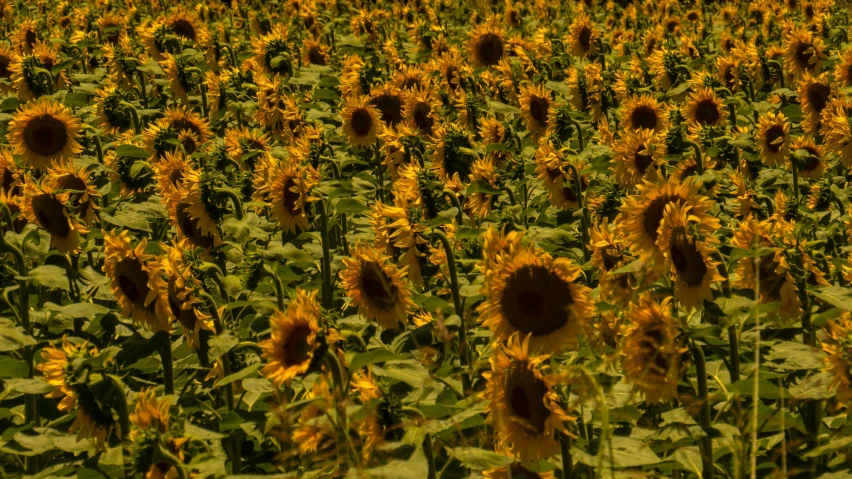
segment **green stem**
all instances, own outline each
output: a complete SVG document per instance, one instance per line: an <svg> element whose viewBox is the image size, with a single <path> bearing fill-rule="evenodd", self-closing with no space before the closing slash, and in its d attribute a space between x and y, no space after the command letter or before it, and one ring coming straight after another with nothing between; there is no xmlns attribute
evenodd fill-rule
<svg viewBox="0 0 852 479"><path fill-rule="evenodd" d="M583 200L581 177L576 167L572 164L568 164L567 167L571 171L575 195L578 203L578 208L581 213L581 233L582 247L584 262L588 262L590 259L590 252L588 246L589 240L587 212L584 199Z"/></svg>
<svg viewBox="0 0 852 479"><path fill-rule="evenodd" d="M105 378L112 388L114 396L114 406L118 415L119 432L118 436L123 446L130 445L129 437L130 429L129 410L124 385L121 379L115 375L107 374ZM129 465L124 456L125 450L124 446L122 449L122 461L125 472L125 477L129 476L126 471Z"/></svg>
<svg viewBox="0 0 852 479"><path fill-rule="evenodd" d="M785 84L783 68L780 62L776 60L767 60L767 66L775 66L777 69L781 88L785 88Z"/></svg>
<svg viewBox="0 0 852 479"><path fill-rule="evenodd" d="M457 209L457 222L460 227L463 223L463 211L459 200L457 194L453 191L449 189L445 189L442 194L448 198L453 206Z"/></svg>
<svg viewBox="0 0 852 479"><path fill-rule="evenodd" d="M259 357L263 357L263 351L261 347L257 343L249 341L241 341L231 350L235 353L239 353L246 350L250 351L254 353Z"/></svg>
<svg viewBox="0 0 852 479"><path fill-rule="evenodd" d="M263 274L264 274L272 279L276 292L277 302L277 306L280 311L284 312L284 295L283 286L281 281L276 272L272 270L269 266L264 264L263 267Z"/></svg>
<svg viewBox="0 0 852 479"><path fill-rule="evenodd" d="M233 474L239 474L241 470L241 457L240 444L237 437L233 433L229 438L229 447L231 451L232 471ZM208 294L200 291L200 295L206 299L210 305L210 312L213 319L214 329L217 336L223 334L224 328L214 299ZM233 411L236 407L234 387L234 382L225 385L225 394L226 404L229 411ZM223 373L226 377L231 374L230 350L221 356Z"/></svg>
<svg viewBox="0 0 852 479"><path fill-rule="evenodd" d="M793 158L791 158L791 165L793 180L793 184L794 196L797 203L798 204L800 198L799 181L798 166Z"/></svg>
<svg viewBox="0 0 852 479"><path fill-rule="evenodd" d="M459 336L459 358L464 371L462 378L463 388L465 395L470 390L471 382L468 369L470 365L467 338L467 331L465 318L459 290L457 267L451 242L444 232L438 229L432 229L431 241L433 241L437 238L442 244L445 254L450 276L450 286L455 312L460 321Z"/></svg>
<svg viewBox="0 0 852 479"><path fill-rule="evenodd" d="M134 130L137 135L141 133L141 126L139 117L138 113L136 109L133 105L125 101L121 101L120 105L130 112L134 126Z"/></svg>
<svg viewBox="0 0 852 479"><path fill-rule="evenodd" d="M202 105L202 117L206 119L208 118L209 108L208 109L207 89L205 84L202 79L202 81L200 84L200 93Z"/></svg>
<svg viewBox="0 0 852 479"><path fill-rule="evenodd" d="M163 367L164 389L166 395L171 395L175 393L174 384L173 361L172 355L170 335L168 331L162 330L154 334L163 337L159 339L160 343L159 351Z"/></svg>
<svg viewBox="0 0 852 479"><path fill-rule="evenodd" d="M695 158L697 167L697 171L699 175L704 174L704 164L703 155L701 147L697 142L690 140L685 140L684 143L690 146L694 149L695 153Z"/></svg>
<svg viewBox="0 0 852 479"><path fill-rule="evenodd" d="M323 307L330 310L333 306L333 287L331 277L331 261L329 239L327 211L324 202L321 200L317 202L319 211L320 223L320 229L322 244L322 270L323 292Z"/></svg>
<svg viewBox="0 0 852 479"><path fill-rule="evenodd" d="M584 138L581 126L579 123L568 115L565 115L568 121L576 130L578 138L578 144L580 153L584 150Z"/></svg>
<svg viewBox="0 0 852 479"><path fill-rule="evenodd" d="M711 428L711 412L708 396L707 375L705 359L703 351L693 340L690 344L696 369L698 392L698 397L701 407L699 414L699 423L706 436L700 439L702 461L703 465L702 475L703 479L713 479L714 467L712 448L712 440L710 436Z"/></svg>
<svg viewBox="0 0 852 479"><path fill-rule="evenodd" d="M164 462L169 464L176 472L179 479L187 479L187 475L182 461L173 454L168 449L160 439L157 443L156 457L158 462Z"/></svg>
<svg viewBox="0 0 852 479"><path fill-rule="evenodd" d="M740 378L740 367L739 346L738 331L736 325L731 325L728 329L728 333L730 353L730 370L731 382L732 384L738 382Z"/></svg>
<svg viewBox="0 0 852 479"><path fill-rule="evenodd" d="M51 72L45 69L40 68L36 68L35 71L36 76L43 76L47 79L46 83L48 90L48 94L52 95L54 92L54 81Z"/></svg>
<svg viewBox="0 0 852 479"><path fill-rule="evenodd" d="M513 206L517 204L516 198L514 192L511 187L507 186L505 186L501 189L506 192L509 198L511 206L512 205Z"/></svg>
<svg viewBox="0 0 852 479"><path fill-rule="evenodd" d="M148 109L149 107L147 92L147 88L143 71L137 69L137 79L140 89L141 94L140 97L143 108Z"/></svg>
<svg viewBox="0 0 852 479"><path fill-rule="evenodd" d="M238 195L234 191L229 188L216 188L215 190L217 194L226 197L231 200L234 206L234 211L235 215L238 220L243 220L243 210L241 201Z"/></svg>
<svg viewBox="0 0 852 479"><path fill-rule="evenodd" d="M562 459L562 478L567 479L572 478L574 474L573 467L573 460L570 451L572 439L568 434L562 433L560 436L560 444Z"/></svg>
<svg viewBox="0 0 852 479"><path fill-rule="evenodd" d="M436 479L436 471L434 453L432 447L432 439L431 435L427 433L424 438L423 442L423 446L424 454L426 458L428 466L427 473L427 479Z"/></svg>

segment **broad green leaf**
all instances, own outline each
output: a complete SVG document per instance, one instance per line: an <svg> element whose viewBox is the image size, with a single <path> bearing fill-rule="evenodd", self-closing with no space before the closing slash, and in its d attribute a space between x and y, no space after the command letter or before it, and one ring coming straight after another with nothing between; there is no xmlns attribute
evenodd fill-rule
<svg viewBox="0 0 852 479"><path fill-rule="evenodd" d="M22 393L29 394L35 394L39 395L49 393L55 388L47 383L40 378L32 378L30 379L10 379L4 380L7 387Z"/></svg>
<svg viewBox="0 0 852 479"><path fill-rule="evenodd" d="M581 463L593 467L609 467L611 463L614 468L626 468L652 465L661 462L660 458L654 453L649 444L627 437L617 436L611 438L612 446L610 450L609 441L604 440L600 441L600 451L595 455L591 455L575 447L571 449L572 455Z"/></svg>
<svg viewBox="0 0 852 479"><path fill-rule="evenodd" d="M840 286L829 286L821 288L809 290L808 293L817 298L827 303L844 311L852 311L852 289L847 288Z"/></svg>
<svg viewBox="0 0 852 479"><path fill-rule="evenodd" d="M237 372L233 373L218 380L213 384L213 388L217 388L245 378L249 376L255 372L261 367L262 363L255 363L250 365Z"/></svg>
<svg viewBox="0 0 852 479"><path fill-rule="evenodd" d="M4 318L0 318L0 351L14 351L29 346L35 345L37 342L30 336L12 322Z"/></svg>
<svg viewBox="0 0 852 479"><path fill-rule="evenodd" d="M488 104L491 111L501 114L510 115L520 114L521 110L513 106L505 104L501 102L495 101L488 101Z"/></svg>
<svg viewBox="0 0 852 479"><path fill-rule="evenodd" d="M377 348L366 352L357 354L350 361L349 367L350 371L356 371L365 366L381 363L392 360L398 360L403 359L387 349Z"/></svg>
<svg viewBox="0 0 852 479"><path fill-rule="evenodd" d="M476 471L480 471L499 468L507 465L513 462L513 458L491 451L474 447L459 447L452 449L453 456L457 459L466 467Z"/></svg>
<svg viewBox="0 0 852 479"><path fill-rule="evenodd" d="M53 265L41 265L29 271L28 276L30 283L39 286L55 289L61 289L66 291L70 290L69 282L66 271L61 267Z"/></svg>

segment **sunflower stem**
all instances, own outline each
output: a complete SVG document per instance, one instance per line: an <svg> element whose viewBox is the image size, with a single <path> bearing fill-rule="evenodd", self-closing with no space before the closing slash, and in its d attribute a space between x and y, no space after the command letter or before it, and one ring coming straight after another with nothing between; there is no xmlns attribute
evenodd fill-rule
<svg viewBox="0 0 852 479"><path fill-rule="evenodd" d="M98 161L102 166L104 163L104 158L102 146L99 134L95 133L93 137L95 144L95 149ZM103 195L105 200L107 195Z"/></svg>
<svg viewBox="0 0 852 479"><path fill-rule="evenodd" d="M752 424L751 439L750 462L750 475L751 479L757 479L757 473L758 440L759 426L759 407L761 403L759 393L760 342L760 311L758 305L754 305L753 309L755 316L755 333L754 354L753 399ZM759 302L760 294L760 265L761 259L759 256L754 258L754 263L753 268L755 276L755 300Z"/></svg>
<svg viewBox="0 0 852 479"><path fill-rule="evenodd" d="M108 374L104 376L112 388L114 396L114 404L118 414L119 430L119 438L123 446L127 446L129 442L130 423L129 416L129 410L123 382L120 378L114 375ZM128 464L125 459L124 454L124 448L122 448L122 464L126 478L128 475Z"/></svg>
<svg viewBox="0 0 852 479"><path fill-rule="evenodd" d="M705 437L700 439L701 451L703 466L702 477L705 479L713 479L714 469L712 447L712 440L710 436L711 424L711 416L710 405L708 397L707 375L705 357L702 348L693 341L689 342L696 368L698 394L701 407L699 414L699 423L705 433Z"/></svg>
<svg viewBox="0 0 852 479"><path fill-rule="evenodd" d="M442 194L448 198L453 206L457 209L457 222L460 227L463 223L463 211L459 200L457 194L453 191L449 189L444 189Z"/></svg>
<svg viewBox="0 0 852 479"><path fill-rule="evenodd" d="M207 95L207 90L206 85L203 80L200 84L200 92L202 112L202 117L207 120L209 111Z"/></svg>
<svg viewBox="0 0 852 479"><path fill-rule="evenodd" d="M582 152L584 149L584 138L581 126L577 121L570 117L570 115L565 115L566 118L570 125L571 125L576 129L578 140L579 151Z"/></svg>
<svg viewBox="0 0 852 479"><path fill-rule="evenodd" d="M51 72L45 69L39 68L35 68L34 70L37 77L39 76L46 77L46 83L48 94L53 95L54 91L54 81Z"/></svg>
<svg viewBox="0 0 852 479"><path fill-rule="evenodd" d="M343 397L345 396L349 382L345 369L334 352L330 349L325 352L323 359L328 367L330 373L334 384L336 393Z"/></svg>
<svg viewBox="0 0 852 479"><path fill-rule="evenodd" d="M436 470L434 454L432 446L432 439L431 435L427 433L424 438L423 442L423 446L424 454L426 458L428 466L427 473L427 479L436 479Z"/></svg>
<svg viewBox="0 0 852 479"><path fill-rule="evenodd" d="M587 212L584 200L582 194L582 187L580 175L576 167L572 164L568 164L567 167L571 171L574 191L578 204L578 208L581 213L581 227L580 225L581 233L582 247L584 262L588 262L590 259L590 252L588 246L589 241L588 224Z"/></svg>
<svg viewBox="0 0 852 479"><path fill-rule="evenodd" d="M563 433L560 436L560 444L562 460L562 479L569 479L574 476L573 465L573 460L570 451L572 439L570 435Z"/></svg>
<svg viewBox="0 0 852 479"><path fill-rule="evenodd" d="M137 135L141 133L141 126L139 116L137 111L135 107L130 103L125 101L121 101L119 106L122 106L129 111L131 116L134 127L134 130Z"/></svg>
<svg viewBox="0 0 852 479"><path fill-rule="evenodd" d="M137 66L137 79L140 89L140 94L141 92L140 98L143 108L148 109L149 107L147 92L147 88L144 74Z"/></svg>
<svg viewBox="0 0 852 479"><path fill-rule="evenodd" d="M501 189L506 192L509 198L511 206L516 206L517 202L514 192L511 187L507 186L505 186Z"/></svg>
<svg viewBox="0 0 852 479"><path fill-rule="evenodd" d="M255 353L258 357L262 357L263 351L261 347L257 343L250 341L241 341L231 350L235 353L239 353L246 350Z"/></svg>
<svg viewBox="0 0 852 479"><path fill-rule="evenodd" d="M468 355L467 332L466 323L459 290L458 277L456 263L451 242L444 232L438 229L433 229L431 239L433 242L436 238L442 243L446 258L450 276L450 287L454 306L454 310L460 321L459 334L459 358L464 371L462 376L463 390L465 394L470 390L471 384L471 380L468 369L470 363Z"/></svg>
<svg viewBox="0 0 852 479"><path fill-rule="evenodd" d="M690 140L685 140L684 143L690 146L694 149L695 155L695 159L697 167L697 171L700 176L704 173L704 164L703 155L701 147L697 142Z"/></svg>
<svg viewBox="0 0 852 479"><path fill-rule="evenodd" d="M322 269L323 291L323 307L330 310L333 306L333 287L331 279L331 261L329 239L327 211L324 202L321 200L317 202L319 211L320 223L320 229L322 244Z"/></svg>
<svg viewBox="0 0 852 479"><path fill-rule="evenodd" d="M794 197L798 206L798 203L800 198L799 181L798 166L795 161L791 156L791 161L790 161L793 179L793 185Z"/></svg>
<svg viewBox="0 0 852 479"><path fill-rule="evenodd" d="M155 333L155 336L161 336L159 347L159 351L163 367L164 387L165 394L170 395L174 394L174 383L173 362L170 335L168 331L162 330Z"/></svg>
<svg viewBox="0 0 852 479"><path fill-rule="evenodd" d="M262 270L265 275L271 278L275 288L277 301L277 307L280 311L284 311L284 295L283 286L281 281L276 272L272 270L272 268L264 264Z"/></svg>
<svg viewBox="0 0 852 479"><path fill-rule="evenodd" d="M243 210L241 201L238 195L234 191L229 188L216 188L216 193L231 200L234 206L234 211L235 215L238 220L243 220Z"/></svg>

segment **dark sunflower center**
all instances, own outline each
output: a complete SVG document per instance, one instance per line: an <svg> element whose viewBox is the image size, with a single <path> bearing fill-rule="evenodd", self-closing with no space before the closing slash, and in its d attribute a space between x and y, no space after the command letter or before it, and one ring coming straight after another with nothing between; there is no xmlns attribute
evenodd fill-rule
<svg viewBox="0 0 852 479"><path fill-rule="evenodd" d="M514 272L507 281L501 302L501 308L505 317L512 326L523 333L530 333L534 336L543 336L554 332L565 326L569 319L568 314L568 309L573 302L569 285L551 270L542 266L525 266Z"/></svg>
<svg viewBox="0 0 852 479"><path fill-rule="evenodd" d="M171 27L175 35L185 38L194 42L196 38L196 33L192 23L185 19L178 19L172 23Z"/></svg>
<svg viewBox="0 0 852 479"><path fill-rule="evenodd" d="M724 77L726 86L730 88L734 87L736 83L735 82L736 78L734 72L734 66L728 66L725 71Z"/></svg>
<svg viewBox="0 0 852 479"><path fill-rule="evenodd" d="M309 60L311 64L320 65L326 65L325 57L322 53L318 47L314 46L310 48L308 54Z"/></svg>
<svg viewBox="0 0 852 479"><path fill-rule="evenodd" d="M10 57L4 56L0 56L0 78L10 79L12 74L11 70L9 68L11 61Z"/></svg>
<svg viewBox="0 0 852 479"><path fill-rule="evenodd" d="M504 53L504 48L502 40L498 35L491 33L486 33L480 37L478 44L478 50L479 56L483 64L487 66L492 66L498 64Z"/></svg>
<svg viewBox="0 0 852 479"><path fill-rule="evenodd" d="M537 121L542 126L546 126L548 119L548 112L549 102L545 97L531 96L529 105L531 117Z"/></svg>
<svg viewBox="0 0 852 479"><path fill-rule="evenodd" d="M296 365L301 364L308 360L312 349L308 339L311 334L310 328L305 325L301 325L291 331L284 344L284 357L288 365Z"/></svg>
<svg viewBox="0 0 852 479"><path fill-rule="evenodd" d="M52 156L62 152L66 145L68 140L67 136L68 132L66 125L64 122L50 114L44 114L31 119L26 125L23 132L24 141L28 149L37 154L43 156Z"/></svg>
<svg viewBox="0 0 852 479"><path fill-rule="evenodd" d="M69 222L65 214L65 207L58 199L51 195L47 194L42 194L32 198L32 205L33 211L38 220L40 226L50 233L53 236L66 238L71 232Z"/></svg>
<svg viewBox="0 0 852 479"><path fill-rule="evenodd" d="M850 64L847 69L846 73L847 77L847 83L852 82L852 64ZM3 71L1 70L0 70L1 73Z"/></svg>
<svg viewBox="0 0 852 479"><path fill-rule="evenodd" d="M37 34L32 30L28 30L25 34L25 41L28 47L28 48L32 49L37 39Z"/></svg>
<svg viewBox="0 0 852 479"><path fill-rule="evenodd" d="M650 107L645 105L641 105L633 109L630 119L633 126L637 128L656 129L658 124L658 119L656 111Z"/></svg>
<svg viewBox="0 0 852 479"><path fill-rule="evenodd" d="M590 50L591 44L591 40L592 32L590 28L585 25L578 35L578 41L582 49L586 51Z"/></svg>
<svg viewBox="0 0 852 479"><path fill-rule="evenodd" d="M777 140L781 139L785 136L784 131L782 126L776 124L772 126L767 130L766 135L766 147L771 151L776 153L780 151L782 146L783 146L783 142L775 143Z"/></svg>
<svg viewBox="0 0 852 479"><path fill-rule="evenodd" d="M814 148L806 147L805 150L808 151L810 155L808 157L805 161L802 167L802 170L807 172L816 170L820 165L820 159L817 152Z"/></svg>
<svg viewBox="0 0 852 479"><path fill-rule="evenodd" d="M6 192L10 192L12 188L14 181L14 175L11 169L7 168L3 170L2 181L2 191Z"/></svg>
<svg viewBox="0 0 852 479"><path fill-rule="evenodd" d="M668 196L660 196L649 203L643 213L642 218L643 227L645 234L655 241L658 235L658 230L664 214L665 206L675 199Z"/></svg>
<svg viewBox="0 0 852 479"><path fill-rule="evenodd" d="M530 470L518 463L514 463L508 467L509 471L509 477L512 479L542 479L539 473Z"/></svg>
<svg viewBox="0 0 852 479"><path fill-rule="evenodd" d="M180 185L184 176L182 168L175 168L169 175L169 180L171 184L176 185Z"/></svg>
<svg viewBox="0 0 852 479"><path fill-rule="evenodd" d="M177 131L188 130L200 137L202 133L200 126L193 121L189 118L182 116L173 119L170 123L169 126Z"/></svg>
<svg viewBox="0 0 852 479"><path fill-rule="evenodd" d="M799 63L803 67L808 68L812 67L809 62L813 56L812 50L811 52L812 45L808 43L800 42L796 48L796 57Z"/></svg>
<svg viewBox="0 0 852 479"><path fill-rule="evenodd" d="M297 212L301 210L297 207L297 203L300 197L300 193L292 191L296 185L296 184L293 178L288 178L284 185L283 197L283 201L285 209L289 212Z"/></svg>
<svg viewBox="0 0 852 479"><path fill-rule="evenodd" d="M674 21L669 21L666 26L667 31L670 33L674 33L678 26L678 22Z"/></svg>
<svg viewBox="0 0 852 479"><path fill-rule="evenodd" d="M369 112L366 109L360 108L353 112L351 121L352 129L357 136L367 136L370 132L373 126L373 120Z"/></svg>
<svg viewBox="0 0 852 479"><path fill-rule="evenodd" d="M415 126L423 133L428 135L432 133L432 128L434 121L430 116L431 109L428 103L424 102L418 102L414 107L412 115Z"/></svg>
<svg viewBox="0 0 852 479"><path fill-rule="evenodd" d="M403 121L402 108L402 100L398 95L386 94L382 94L372 99L371 104L377 108L381 114L381 119L388 125L392 126L398 124Z"/></svg>
<svg viewBox="0 0 852 479"><path fill-rule="evenodd" d="M362 292L366 295L370 302L377 306L382 311L387 311L391 309L396 305L399 295L399 291L392 281L375 261L367 261L362 264L361 273L360 284Z"/></svg>
<svg viewBox="0 0 852 479"><path fill-rule="evenodd" d="M177 278L173 276L169 278L168 287L168 302L172 313L178 320L183 328L193 332L198 319L193 308L183 309L182 304L184 301L179 298L179 292L177 286Z"/></svg>
<svg viewBox="0 0 852 479"><path fill-rule="evenodd" d="M458 87L458 71L457 67L451 65L447 67L445 75L445 79L447 83L451 90L456 90ZM852 78L852 73L850 73L850 78Z"/></svg>
<svg viewBox="0 0 852 479"><path fill-rule="evenodd" d="M149 292L148 283L149 277L143 266L139 260L134 258L123 258L115 267L115 272L119 285L122 294L130 300L136 307L145 307L145 301Z"/></svg>
<svg viewBox="0 0 852 479"><path fill-rule="evenodd" d="M546 383L537 377L526 362L513 361L506 374L505 395L510 407L510 415L527 427L535 434L544 433L546 421L550 415L550 411L545 405L545 399L548 389Z"/></svg>
<svg viewBox="0 0 852 479"><path fill-rule="evenodd" d="M186 203L181 203L177 206L176 217L177 223L183 235L191 241L194 245L206 248L213 246L213 239L208 235L204 235L198 227L198 221L190 216L188 212L190 204Z"/></svg>
<svg viewBox="0 0 852 479"><path fill-rule="evenodd" d="M87 211L89 206L88 201L82 202L82 197L87 188L87 185L83 179L75 175L68 174L62 176L59 183L59 188L66 190L72 190L76 192L71 197L71 202L74 207L83 207L81 214L85 214Z"/></svg>
<svg viewBox="0 0 852 479"><path fill-rule="evenodd" d="M829 86L819 83L810 85L806 94L812 107L817 113L821 113L827 105L831 90Z"/></svg>
<svg viewBox="0 0 852 479"><path fill-rule="evenodd" d="M771 254L761 258L759 273L761 295L765 294L772 298L780 300L782 288L787 280L786 273L782 271L781 273L775 271L780 269L778 263Z"/></svg>
<svg viewBox="0 0 852 479"><path fill-rule="evenodd" d="M719 109L717 103L712 99L704 99L699 102L696 107L695 114L696 120L703 125L711 125L716 123L720 117Z"/></svg>
<svg viewBox="0 0 852 479"><path fill-rule="evenodd" d="M702 283L707 272L707 266L703 257L697 247L694 239L688 237L683 228L678 228L672 235L672 239L670 245L670 253L671 259L680 278L689 286L698 286Z"/></svg>
<svg viewBox="0 0 852 479"><path fill-rule="evenodd" d="M653 158L651 155L640 153L640 151L646 151L646 148L644 146L640 146L639 150L635 153L634 158L634 163L637 169L640 173L644 173L648 167L652 164Z"/></svg>

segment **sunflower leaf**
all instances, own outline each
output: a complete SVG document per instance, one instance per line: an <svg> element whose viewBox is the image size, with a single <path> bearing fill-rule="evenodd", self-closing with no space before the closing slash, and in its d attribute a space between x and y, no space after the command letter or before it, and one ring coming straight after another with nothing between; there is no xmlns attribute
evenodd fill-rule
<svg viewBox="0 0 852 479"><path fill-rule="evenodd" d="M822 288L810 290L807 292L816 298L840 309L844 311L852 311L852 289L839 286L828 286Z"/></svg>

